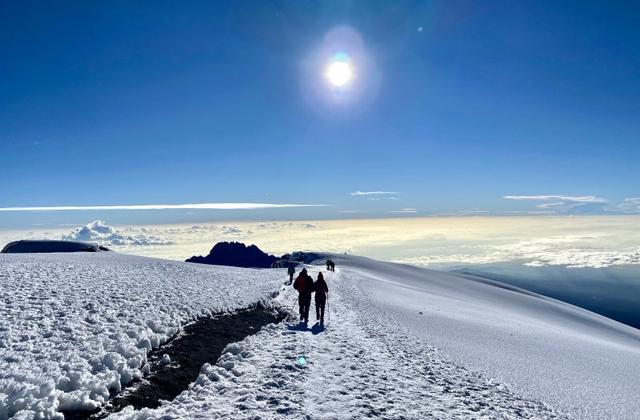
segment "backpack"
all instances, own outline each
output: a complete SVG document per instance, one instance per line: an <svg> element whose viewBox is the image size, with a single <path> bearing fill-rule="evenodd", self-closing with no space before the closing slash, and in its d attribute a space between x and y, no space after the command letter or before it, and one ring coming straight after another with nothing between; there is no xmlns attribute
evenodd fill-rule
<svg viewBox="0 0 640 420"><path fill-rule="evenodd" d="M305 285L305 279L302 274L298 276L294 282L293 286L295 290L296 290L300 293L304 293Z"/></svg>

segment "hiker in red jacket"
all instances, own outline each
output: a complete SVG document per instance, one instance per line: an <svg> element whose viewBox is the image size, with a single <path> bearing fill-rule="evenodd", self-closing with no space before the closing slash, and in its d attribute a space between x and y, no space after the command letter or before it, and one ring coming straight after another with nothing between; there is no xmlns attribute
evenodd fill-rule
<svg viewBox="0 0 640 420"><path fill-rule="evenodd" d="M306 269L302 269L302 270L296 279L293 285L294 289L298 290L299 296L299 303L300 321L308 322L309 312L311 300L311 296L314 291L314 284L313 280L307 273Z"/></svg>
<svg viewBox="0 0 640 420"><path fill-rule="evenodd" d="M315 296L316 320L320 322L320 325L324 325L324 319L325 305L327 300L328 288L326 281L325 281L322 273L319 273L317 280L314 284Z"/></svg>

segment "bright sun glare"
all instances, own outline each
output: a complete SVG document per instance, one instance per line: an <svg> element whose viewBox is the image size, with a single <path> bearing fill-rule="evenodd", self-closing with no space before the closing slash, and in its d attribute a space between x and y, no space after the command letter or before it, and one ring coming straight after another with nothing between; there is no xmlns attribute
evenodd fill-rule
<svg viewBox="0 0 640 420"><path fill-rule="evenodd" d="M327 67L326 76L330 84L336 87L341 87L347 84L352 80L353 76L353 71L351 66L349 62L343 59L338 58L331 62Z"/></svg>

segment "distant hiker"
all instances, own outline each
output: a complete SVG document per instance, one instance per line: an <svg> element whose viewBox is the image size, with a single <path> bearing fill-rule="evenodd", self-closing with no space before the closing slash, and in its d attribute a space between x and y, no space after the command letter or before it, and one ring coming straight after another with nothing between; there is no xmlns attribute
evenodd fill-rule
<svg viewBox="0 0 640 420"><path fill-rule="evenodd" d="M300 321L308 322L309 311L310 307L311 300L311 296L314 291L314 284L313 280L307 273L306 267L305 269L304 267L294 282L293 287L298 291L299 295L298 299L299 303Z"/></svg>
<svg viewBox="0 0 640 420"><path fill-rule="evenodd" d="M335 264L332 259L327 259L326 262L327 271L335 271Z"/></svg>
<svg viewBox="0 0 640 420"><path fill-rule="evenodd" d="M327 271L335 271L335 264L332 259L327 259L326 262L326 267Z"/></svg>
<svg viewBox="0 0 640 420"><path fill-rule="evenodd" d="M326 301L327 301L328 287L322 273L319 273L316 282L314 283L315 297L316 316L316 320L320 322L320 325L324 325L324 317Z"/></svg>
<svg viewBox="0 0 640 420"><path fill-rule="evenodd" d="M287 272L289 276L289 282L286 284L291 285L293 281L293 277L295 273L295 268L293 264L289 264Z"/></svg>

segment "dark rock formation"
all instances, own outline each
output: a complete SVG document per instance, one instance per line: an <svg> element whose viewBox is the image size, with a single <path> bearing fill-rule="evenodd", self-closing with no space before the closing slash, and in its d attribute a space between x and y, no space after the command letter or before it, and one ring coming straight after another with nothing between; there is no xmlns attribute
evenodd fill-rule
<svg viewBox="0 0 640 420"><path fill-rule="evenodd" d="M292 262L297 262L306 264L310 264L317 260L324 259L323 255L310 252L297 251L292 253L283 255L280 259Z"/></svg>
<svg viewBox="0 0 640 420"><path fill-rule="evenodd" d="M189 262L216 265L234 266L238 267L255 268L271 268L273 263L278 259L276 257L262 252L259 248L254 245L247 246L239 242L218 242L211 250L207 256L193 256L185 261Z"/></svg>
<svg viewBox="0 0 640 420"><path fill-rule="evenodd" d="M103 246L97 244L75 241L51 240L18 240L7 244L0 252L3 253L49 253L72 252L90 252L109 251L109 249Z"/></svg>

